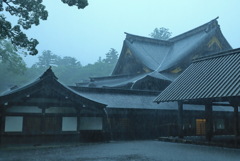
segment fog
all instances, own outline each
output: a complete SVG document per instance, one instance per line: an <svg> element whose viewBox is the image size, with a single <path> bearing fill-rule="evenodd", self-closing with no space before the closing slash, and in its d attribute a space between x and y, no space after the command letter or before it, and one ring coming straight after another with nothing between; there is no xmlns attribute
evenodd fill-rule
<svg viewBox="0 0 240 161"><path fill-rule="evenodd" d="M84 65L97 61L99 57L104 57L110 48L115 48L120 53L125 36L124 32L148 37L155 27L163 27L168 28L172 33L172 37L190 30L203 24L219 16L218 22L225 37L234 49L240 46L239 42L240 38L238 19L240 15L239 7L240 1L236 0L222 1L224 0L213 0L209 1L205 0L199 0L191 1L185 0L181 1L171 0L165 1L153 0L149 1L137 0L117 0L119 1L105 0L99 1L89 0L89 5L84 9L78 10L77 7L70 7L59 1L43 1L49 12L49 16L47 21L41 21L39 26L38 26L26 31L29 37L37 38L40 43L38 46L39 54L36 56L27 56L25 59L29 67L30 66L37 61L37 57L45 50L50 50L55 54L62 56L71 56L76 58Z"/></svg>

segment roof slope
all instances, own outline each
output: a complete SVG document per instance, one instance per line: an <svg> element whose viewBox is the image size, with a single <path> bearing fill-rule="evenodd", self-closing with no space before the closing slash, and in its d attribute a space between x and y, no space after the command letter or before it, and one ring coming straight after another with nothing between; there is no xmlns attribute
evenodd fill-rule
<svg viewBox="0 0 240 161"><path fill-rule="evenodd" d="M68 87L60 83L57 79L57 78L53 72L50 66L50 68L43 73L38 79L31 83L27 85L20 88L17 88L11 91L3 93L4 94L0 96L0 104L3 104L9 101L14 100L21 98L27 97L31 97L32 94L39 92L43 92L44 96L48 97L44 93L46 91L54 91L58 93L63 96L65 96L63 98L69 99L74 101L77 102L85 103L91 105L98 105L98 107L105 107L106 105L97 102L84 97L80 95L75 91Z"/></svg>
<svg viewBox="0 0 240 161"><path fill-rule="evenodd" d="M72 86L70 87L81 95L90 99L100 102L104 104L107 104L107 108L116 109L138 109L138 110L142 109L147 110L147 109L156 110L177 110L178 108L177 103L175 102L169 102L158 104L154 103L153 101L159 93L151 91L134 90L114 89L96 88L92 88L80 87ZM205 106L185 105L184 110L194 110L198 111L199 110L203 111ZM219 107L214 107L213 111L227 111L231 110L230 108L226 108L221 106Z"/></svg>
<svg viewBox="0 0 240 161"><path fill-rule="evenodd" d="M124 42L122 51L120 55L119 60L113 71L112 75L124 74L120 68L123 68L123 62L127 61L126 53L128 49L129 50L138 63L142 64L142 66L148 68L151 72L156 70L159 72L170 70L177 67L183 63L187 66L191 64L192 58L200 56L204 53L207 54L211 54L205 49L215 43L218 45L218 49L212 52L218 52L222 50L231 49L231 47L227 41L222 34L216 18L213 20L194 29L172 38L168 40L159 40L130 34L126 33L126 38ZM211 44L207 43L211 42Z"/></svg>
<svg viewBox="0 0 240 161"><path fill-rule="evenodd" d="M81 87L97 87L112 88L116 88L129 89L140 82L144 81L145 79L150 78L158 80L161 82L164 81L168 82L172 82L172 79L169 78L165 76L160 73L156 72L149 72L151 73L147 73L132 75L121 75L115 76L97 77L93 77L89 79L91 79L90 82L84 83L76 83L76 86Z"/></svg>
<svg viewBox="0 0 240 161"><path fill-rule="evenodd" d="M91 79L91 82L79 83L76 85L85 87L89 86L94 87L102 87L136 89L147 88L161 91L161 90L166 88L169 83L161 83L164 82L170 82L174 80L191 64L193 59L207 55L211 55L218 52L231 49L231 47L223 35L221 31L216 18L205 24L168 40L161 40L139 36L127 33L123 45L122 50L117 63L113 71L111 76ZM160 84L162 88L157 88Z"/></svg>
<svg viewBox="0 0 240 161"><path fill-rule="evenodd" d="M142 37L130 34L127 34L125 42L136 58L141 62L147 67L152 70L156 70L164 59L165 59L166 55L170 52L172 44L171 42L162 40L159 40L151 38Z"/></svg>
<svg viewBox="0 0 240 161"><path fill-rule="evenodd" d="M188 100L211 99L217 100L218 98L224 99L224 98L240 96L240 47L239 49L231 50L219 53L215 55L198 59L193 62L181 75L162 92L160 94L155 100L155 102L180 101Z"/></svg>

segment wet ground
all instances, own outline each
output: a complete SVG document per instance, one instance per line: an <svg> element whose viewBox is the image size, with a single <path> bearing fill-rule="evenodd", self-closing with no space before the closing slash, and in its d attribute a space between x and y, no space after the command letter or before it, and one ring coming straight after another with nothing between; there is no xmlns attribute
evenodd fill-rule
<svg viewBox="0 0 240 161"><path fill-rule="evenodd" d="M37 146L5 147L0 148L0 161L240 161L240 149L236 149L219 147L198 145L175 143L156 141L119 141L121 142L99 143L95 143L89 144L85 143L79 144L75 144L45 145Z"/></svg>

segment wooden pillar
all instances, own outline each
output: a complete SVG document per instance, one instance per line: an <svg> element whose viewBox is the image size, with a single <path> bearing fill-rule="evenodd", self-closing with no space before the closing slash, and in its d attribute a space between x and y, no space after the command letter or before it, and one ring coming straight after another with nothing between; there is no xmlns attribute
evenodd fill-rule
<svg viewBox="0 0 240 161"><path fill-rule="evenodd" d="M103 125L104 137L104 141L108 141L112 139L111 134L111 127L110 122L106 108L103 108L103 112L102 110L103 114Z"/></svg>
<svg viewBox="0 0 240 161"><path fill-rule="evenodd" d="M178 134L179 138L183 138L184 137L183 130L183 103L182 102L178 102Z"/></svg>
<svg viewBox="0 0 240 161"><path fill-rule="evenodd" d="M206 124L206 139L210 142L213 136L213 122L212 109L212 105L210 104L206 104L205 107Z"/></svg>
<svg viewBox="0 0 240 161"><path fill-rule="evenodd" d="M44 134L45 132L45 111L46 109L42 106L38 107L42 109L41 119L41 123L40 128L41 134Z"/></svg>
<svg viewBox="0 0 240 161"><path fill-rule="evenodd" d="M3 137L2 139L5 129L5 117L6 119L5 110L6 108L3 106L5 105L1 106L0 105L1 110L0 108L0 144L4 143L3 142Z"/></svg>
<svg viewBox="0 0 240 161"><path fill-rule="evenodd" d="M80 126L81 114L81 110L77 107L75 107L77 112L77 129L78 137L78 141L82 141L81 138Z"/></svg>
<svg viewBox="0 0 240 161"><path fill-rule="evenodd" d="M238 105L235 105L234 108L234 127L235 141L235 146L238 147L238 143L239 129L239 118L238 113L239 113L238 109Z"/></svg>
<svg viewBox="0 0 240 161"><path fill-rule="evenodd" d="M238 113L239 113L237 104L235 107L234 105L234 132L235 136L238 136L239 134L239 118Z"/></svg>

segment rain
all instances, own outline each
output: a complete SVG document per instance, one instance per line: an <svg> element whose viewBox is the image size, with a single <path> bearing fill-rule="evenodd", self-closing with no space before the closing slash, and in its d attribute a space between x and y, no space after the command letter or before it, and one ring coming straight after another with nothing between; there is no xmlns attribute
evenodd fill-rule
<svg viewBox="0 0 240 161"><path fill-rule="evenodd" d="M186 0L180 2L151 0L147 2L142 0L118 1L105 0L101 1L85 0L31 1L0 1L0 71L1 75L0 84L0 161L29 160L70 160L109 161L136 160L145 161L149 160L180 161L202 161L240 160L240 91L240 81L239 77L240 67L239 29L240 25L237 21L240 14L238 10L239 2L235 0L224 2L214 0L210 2L198 1L190 2Z"/></svg>

